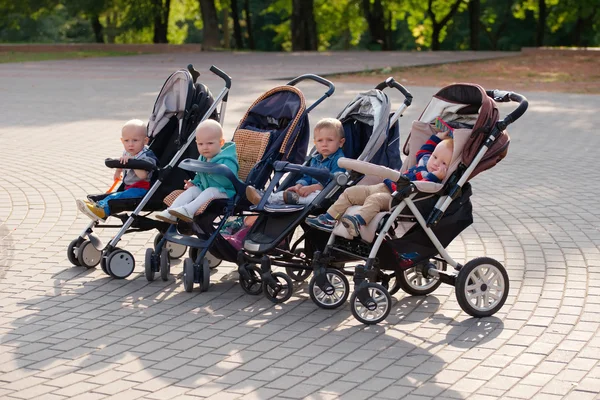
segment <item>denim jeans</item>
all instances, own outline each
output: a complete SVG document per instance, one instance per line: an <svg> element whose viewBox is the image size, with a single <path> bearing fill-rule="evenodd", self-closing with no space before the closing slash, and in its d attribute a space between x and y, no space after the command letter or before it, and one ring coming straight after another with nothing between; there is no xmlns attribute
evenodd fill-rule
<svg viewBox="0 0 600 400"><path fill-rule="evenodd" d="M143 198L148 191L149 190L140 188L131 188L120 192L116 192L111 194L107 196L103 199L97 202L98 206L103 208L107 216L110 215L110 209L108 205L109 200L119 199L138 198Z"/></svg>

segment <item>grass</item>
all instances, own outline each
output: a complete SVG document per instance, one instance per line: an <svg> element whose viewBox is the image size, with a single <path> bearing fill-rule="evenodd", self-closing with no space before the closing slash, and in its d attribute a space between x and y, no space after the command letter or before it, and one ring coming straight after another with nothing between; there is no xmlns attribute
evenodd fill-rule
<svg viewBox="0 0 600 400"><path fill-rule="evenodd" d="M90 50L88 51L56 52L24 52L0 51L0 63L32 62L53 60L76 59L99 57L126 56L131 55L148 54L144 52L122 51L98 51Z"/></svg>

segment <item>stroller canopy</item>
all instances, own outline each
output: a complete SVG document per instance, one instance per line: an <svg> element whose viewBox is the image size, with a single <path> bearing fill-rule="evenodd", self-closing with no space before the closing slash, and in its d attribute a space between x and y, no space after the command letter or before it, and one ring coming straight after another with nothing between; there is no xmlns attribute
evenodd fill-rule
<svg viewBox="0 0 600 400"><path fill-rule="evenodd" d="M166 80L157 98L151 115L148 124L148 137L155 137L169 121L174 115L181 121L192 100L193 92L193 79L190 73L186 70L182 69L175 72Z"/></svg>

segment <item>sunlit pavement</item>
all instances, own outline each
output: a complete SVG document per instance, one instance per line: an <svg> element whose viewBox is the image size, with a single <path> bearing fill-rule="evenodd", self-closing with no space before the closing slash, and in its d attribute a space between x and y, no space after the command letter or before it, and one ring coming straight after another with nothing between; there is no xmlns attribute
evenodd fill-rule
<svg viewBox="0 0 600 400"><path fill-rule="evenodd" d="M234 80L224 126L229 136L253 100L262 93L295 75L414 64L483 56L475 53L424 53L238 54L160 55L0 65L0 239L0 399L198 399L336 398L353 399L467 399L600 399L600 227L598 161L600 142L600 96L527 92L531 110L510 128L512 143L506 160L473 180L474 223L449 246L450 254L461 263L480 256L496 257L509 271L511 289L507 303L495 316L478 320L468 317L459 307L452 287L443 285L427 298L396 294L390 317L378 326L364 327L352 317L348 304L335 310L320 310L309 298L306 283L296 286L294 296L283 305L274 305L262 296L247 296L238 284L232 264L220 266L212 276L208 292L185 293L181 280L181 262L174 263L170 280L147 283L143 271L144 250L152 245L154 232L125 235L119 245L134 253L138 267L127 280L109 279L101 270L70 266L65 249L89 221L75 208L75 199L107 190L113 173L102 165L104 158L120 154L119 128L126 119L148 117L157 94L168 74L193 62L215 95L222 83L207 70L212 63L229 72ZM334 116L360 91L369 88L358 84L337 84L335 94L310 114L312 123L325 116ZM438 88L409 87L416 100L400 122L402 138ZM309 103L323 93L322 85L301 84ZM389 92L395 107L403 100L399 93ZM100 236L107 241L117 231L105 230ZM503 116L512 108L502 105Z"/></svg>

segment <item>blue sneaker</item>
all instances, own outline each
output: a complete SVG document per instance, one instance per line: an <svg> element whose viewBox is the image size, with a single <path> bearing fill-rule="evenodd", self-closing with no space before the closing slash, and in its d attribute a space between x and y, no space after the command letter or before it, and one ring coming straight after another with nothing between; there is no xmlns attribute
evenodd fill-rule
<svg viewBox="0 0 600 400"><path fill-rule="evenodd" d="M359 214L355 216L346 214L341 218L341 222L351 236L357 237L361 234L359 230L361 225L365 225L364 220Z"/></svg>
<svg viewBox="0 0 600 400"><path fill-rule="evenodd" d="M323 214L316 217L310 218L306 218L305 221L307 224L318 229L329 232L332 231L335 225L336 221L328 218Z"/></svg>

